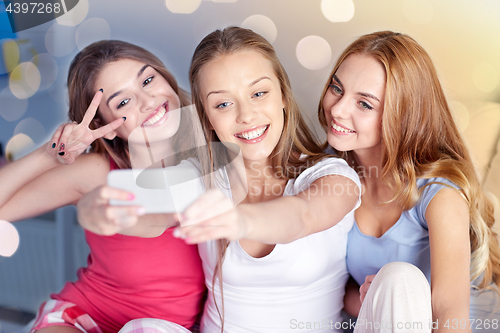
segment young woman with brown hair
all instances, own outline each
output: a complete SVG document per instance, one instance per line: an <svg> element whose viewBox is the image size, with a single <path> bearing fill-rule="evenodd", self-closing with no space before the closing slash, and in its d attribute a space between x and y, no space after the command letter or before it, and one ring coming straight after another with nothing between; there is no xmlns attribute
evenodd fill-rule
<svg viewBox="0 0 500 333"><path fill-rule="evenodd" d="M500 282L500 254L496 235L491 229L494 222L492 206L483 193L467 149L455 124L433 64L425 50L409 36L388 31L383 31L362 36L348 46L339 58L324 89L319 107L319 120L326 130L328 143L359 173L364 188L361 205L355 212L355 224L349 234L347 263L350 274L361 287L361 312L372 301L375 288L369 288L371 283L379 280L375 275L386 264L397 261L410 263L418 267L430 282L433 321L440 323L435 331L453 329L492 328L495 319L491 317L487 328L484 316L479 323L473 308L469 322L470 280L477 280L480 291ZM348 289L345 306L356 316L360 307L358 290Z"/></svg>
<svg viewBox="0 0 500 333"><path fill-rule="evenodd" d="M129 193L104 187L108 172L113 169L136 167L146 168L153 163L150 156L154 156L157 163L182 150L183 145L193 140L183 126L191 126L192 118L180 108L189 104L187 96L178 86L175 79L154 55L140 47L121 41L101 41L88 46L77 55L71 64L68 77L69 99L70 103L69 116L73 123L60 126L49 142L30 154L1 169L0 219L17 221L41 214L69 204L77 204L86 193L94 193L103 200L100 212L108 217L108 224L90 223L86 225L85 235L91 251L87 267L79 269L77 282L68 282L62 290L41 306L33 330L46 332L116 332L130 320L153 315L171 322L173 326L184 330L193 326L199 313L204 292L202 267L197 248L173 237L168 225L177 222L170 216L147 215L137 206L117 208L109 206L107 199L113 197L124 200L134 199ZM82 154L91 143L90 153ZM138 132L143 141L132 134Z"/></svg>

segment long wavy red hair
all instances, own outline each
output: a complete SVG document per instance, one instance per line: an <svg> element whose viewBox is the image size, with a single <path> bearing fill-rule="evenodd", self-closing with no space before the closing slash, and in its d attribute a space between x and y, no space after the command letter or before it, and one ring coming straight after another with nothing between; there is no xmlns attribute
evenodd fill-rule
<svg viewBox="0 0 500 333"><path fill-rule="evenodd" d="M479 288L483 289L490 285L492 281L499 285L500 281L500 253L496 233L491 229L494 223L493 206L484 194L474 168L470 155L455 123L432 61L426 51L413 39L406 35L389 31L383 31L362 36L348 46L340 56L323 91L320 102L323 100L333 75L345 59L352 54L359 54L372 57L382 64L386 72L386 89L382 121L383 167L381 175L387 184L393 184L396 195L393 199L398 201L406 211L415 205L421 194L416 184L417 178L444 177L460 187L469 207L470 215L470 236L472 256L471 271L471 280L483 275ZM320 122L325 129L327 128L322 102L319 103L318 114ZM349 163L354 166L353 152L337 152Z"/></svg>

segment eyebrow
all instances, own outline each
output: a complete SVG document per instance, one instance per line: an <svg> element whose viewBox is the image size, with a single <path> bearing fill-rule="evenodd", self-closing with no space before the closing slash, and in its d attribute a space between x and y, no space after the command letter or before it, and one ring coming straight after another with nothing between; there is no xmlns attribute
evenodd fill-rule
<svg viewBox="0 0 500 333"><path fill-rule="evenodd" d="M109 102L115 97L122 93L122 90L116 92L109 97L106 103L109 108ZM140 69L137 75L137 79L138 78L143 74L147 67L150 67L150 65L146 64Z"/></svg>
<svg viewBox="0 0 500 333"><path fill-rule="evenodd" d="M365 97L370 98L379 102L380 104L380 100L375 96L371 94L362 92L360 92L356 93L358 94ZM343 88L344 88L343 84L342 83L338 77L334 74L332 78Z"/></svg>
<svg viewBox="0 0 500 333"><path fill-rule="evenodd" d="M269 77L265 76L263 76L253 81L249 84L249 88L250 87L265 79L272 80ZM207 98L212 94L225 93L229 92L226 90L220 90L216 91L212 91L208 93L205 99L209 99Z"/></svg>

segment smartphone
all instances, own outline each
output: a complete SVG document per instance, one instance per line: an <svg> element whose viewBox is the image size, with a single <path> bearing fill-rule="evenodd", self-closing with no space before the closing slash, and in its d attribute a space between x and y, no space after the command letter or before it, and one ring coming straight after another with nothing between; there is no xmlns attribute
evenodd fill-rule
<svg viewBox="0 0 500 333"><path fill-rule="evenodd" d="M118 206L123 205L139 205L145 208L146 214L167 213L173 213L182 212L202 194L204 193L205 189L199 170L189 161L183 160L178 165L165 168L147 169L133 169L111 170L107 177L107 182L108 186L128 191L135 195L135 199L131 201L110 200L110 204Z"/></svg>

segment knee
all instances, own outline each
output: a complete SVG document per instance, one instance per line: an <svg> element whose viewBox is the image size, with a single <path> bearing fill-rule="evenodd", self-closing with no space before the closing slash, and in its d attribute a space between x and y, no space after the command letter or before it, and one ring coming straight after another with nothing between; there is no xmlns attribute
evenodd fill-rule
<svg viewBox="0 0 500 333"><path fill-rule="evenodd" d="M145 318L140 319L135 319L130 321L122 327L119 333L165 333L161 329L161 324L159 319Z"/></svg>
<svg viewBox="0 0 500 333"><path fill-rule="evenodd" d="M135 319L128 322L120 329L119 333L130 333L134 332L137 328L142 326L141 323L144 319Z"/></svg>
<svg viewBox="0 0 500 333"><path fill-rule="evenodd" d="M383 266L376 275L375 279L380 280L380 284L387 284L391 286L395 286L402 282L413 284L419 284L417 283L428 285L428 282L425 276L420 269L412 264L404 262L392 262Z"/></svg>
<svg viewBox="0 0 500 333"><path fill-rule="evenodd" d="M190 331L179 325L165 320L150 318L144 318L140 319L135 319L130 321L126 324L123 327L118 333L190 333Z"/></svg>

